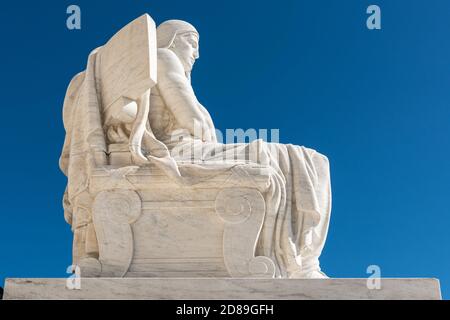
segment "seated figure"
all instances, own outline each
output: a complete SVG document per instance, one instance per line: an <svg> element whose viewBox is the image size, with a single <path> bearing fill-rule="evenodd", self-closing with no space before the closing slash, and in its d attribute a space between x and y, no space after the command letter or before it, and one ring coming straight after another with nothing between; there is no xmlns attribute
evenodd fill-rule
<svg viewBox="0 0 450 320"><path fill-rule="evenodd" d="M69 181L64 198L65 216L74 233L73 259L87 274L99 276L193 276L265 276L283 278L321 278L326 276L320 269L319 258L326 239L331 209L331 191L328 159L316 151L300 146L266 142L261 140L228 144L218 141L214 124L208 111L197 99L190 81L192 68L199 55L199 33L191 24L178 20L169 20L155 28L153 20L146 14L127 25L106 44L91 53L86 71L74 77L68 89L64 105L64 119L66 138L60 164ZM234 205L234 197L245 198L247 204L237 203L239 213L248 203L248 215L237 219L225 207ZM205 207L212 208L208 215L220 214L225 225L202 213ZM125 209L117 209L123 204L114 200L127 198ZM192 215L186 218L187 203L192 204ZM162 270L155 267L155 260L164 261ZM196 239L196 233L212 238ZM210 259L200 260L209 255Z"/></svg>

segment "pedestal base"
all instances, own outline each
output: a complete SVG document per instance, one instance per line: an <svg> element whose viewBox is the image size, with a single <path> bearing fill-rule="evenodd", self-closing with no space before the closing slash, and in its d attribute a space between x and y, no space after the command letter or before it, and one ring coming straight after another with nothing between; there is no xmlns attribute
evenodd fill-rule
<svg viewBox="0 0 450 320"><path fill-rule="evenodd" d="M435 279L381 279L381 289L368 289L368 279L252 279L230 278L80 278L80 289L67 289L65 278L37 279L6 279L4 299L163 299L242 300L258 300L262 299L271 300L340 299L382 299L430 299L437 300L441 299L439 280Z"/></svg>

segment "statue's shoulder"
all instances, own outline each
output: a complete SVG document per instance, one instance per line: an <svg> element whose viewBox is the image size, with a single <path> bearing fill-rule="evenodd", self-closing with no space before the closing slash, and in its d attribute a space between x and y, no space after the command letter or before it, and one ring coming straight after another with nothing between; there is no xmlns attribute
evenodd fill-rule
<svg viewBox="0 0 450 320"><path fill-rule="evenodd" d="M177 57L175 53L171 50L166 48L159 48L158 47L157 52L158 61L167 62L172 60L177 59Z"/></svg>
<svg viewBox="0 0 450 320"><path fill-rule="evenodd" d="M179 59L174 52L169 49L163 48L158 48L157 52L158 68L158 73L161 74L161 72L169 72L167 71L175 72L183 74L184 73L182 65Z"/></svg>

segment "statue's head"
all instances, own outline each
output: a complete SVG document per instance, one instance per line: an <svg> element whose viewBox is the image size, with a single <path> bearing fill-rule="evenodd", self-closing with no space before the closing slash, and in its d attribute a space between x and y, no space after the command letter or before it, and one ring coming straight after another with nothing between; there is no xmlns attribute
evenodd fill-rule
<svg viewBox="0 0 450 320"><path fill-rule="evenodd" d="M185 72L190 72L196 59L199 58L199 35L196 29L190 24L181 20L169 20L160 24L157 29L157 42L158 48L167 48L174 52L180 60L184 68Z"/></svg>

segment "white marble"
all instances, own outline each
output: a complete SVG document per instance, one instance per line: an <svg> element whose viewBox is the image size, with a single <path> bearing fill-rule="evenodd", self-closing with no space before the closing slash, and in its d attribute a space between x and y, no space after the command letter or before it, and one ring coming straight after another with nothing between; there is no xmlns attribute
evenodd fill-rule
<svg viewBox="0 0 450 320"><path fill-rule="evenodd" d="M7 279L6 282L4 299L148 299L200 299L237 300L241 299L250 300L270 299L295 300L325 299L348 300L370 299L385 300L412 300L416 299L435 300L441 300L439 281L435 279L381 279L381 289L367 289L367 279L257 279L191 278L89 278L80 280L80 290L71 290L66 288L66 279Z"/></svg>
<svg viewBox="0 0 450 320"><path fill-rule="evenodd" d="M191 73L200 53L199 32L189 23L178 20L168 20L157 27L152 18L145 14L122 28L104 45L94 50L89 56L86 70L76 75L67 89L63 110L66 137L59 165L68 178L64 201L65 217L74 232L73 263L81 267L82 277L195 277L318 278L326 277L319 266L319 258L326 239L331 209L331 191L328 158L314 150L291 144L267 143L261 140L244 143L222 144L217 138L215 126L207 109L198 101L191 83Z"/></svg>

